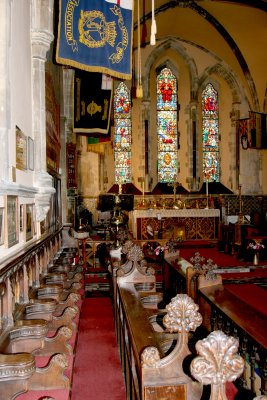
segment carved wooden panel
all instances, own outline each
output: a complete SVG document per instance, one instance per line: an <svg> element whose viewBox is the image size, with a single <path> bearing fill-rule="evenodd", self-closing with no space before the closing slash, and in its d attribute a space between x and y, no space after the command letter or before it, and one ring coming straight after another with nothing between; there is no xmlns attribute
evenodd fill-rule
<svg viewBox="0 0 267 400"><path fill-rule="evenodd" d="M144 390L144 400L163 400L167 398L169 400L186 400L186 385L182 385L176 386L157 386L145 387Z"/></svg>

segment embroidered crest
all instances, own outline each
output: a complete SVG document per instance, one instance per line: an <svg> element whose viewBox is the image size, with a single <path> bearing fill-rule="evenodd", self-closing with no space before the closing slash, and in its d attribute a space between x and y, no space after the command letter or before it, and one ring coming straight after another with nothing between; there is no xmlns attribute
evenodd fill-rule
<svg viewBox="0 0 267 400"><path fill-rule="evenodd" d="M80 42L84 44L90 48L97 48L105 46L107 42L110 46L114 47L115 42L117 34L116 31L116 26L114 21L108 23L104 15L101 11L94 10L90 11L85 11L81 10L79 22L78 27L80 36L79 38Z"/></svg>

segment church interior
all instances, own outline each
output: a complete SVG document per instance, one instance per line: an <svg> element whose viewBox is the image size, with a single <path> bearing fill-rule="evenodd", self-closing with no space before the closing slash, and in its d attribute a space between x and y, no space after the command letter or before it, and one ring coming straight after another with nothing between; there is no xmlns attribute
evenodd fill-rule
<svg viewBox="0 0 267 400"><path fill-rule="evenodd" d="M82 399L115 400L267 400L267 60L267 0L1 0L0 5L0 215L0 400L78 400Z"/></svg>

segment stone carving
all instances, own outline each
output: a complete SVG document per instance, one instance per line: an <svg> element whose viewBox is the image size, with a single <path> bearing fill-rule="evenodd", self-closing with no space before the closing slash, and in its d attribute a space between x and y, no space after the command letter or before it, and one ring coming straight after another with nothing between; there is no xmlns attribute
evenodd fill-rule
<svg viewBox="0 0 267 400"><path fill-rule="evenodd" d="M226 335L221 331L214 331L206 338L197 342L196 347L197 353L199 354L192 362L190 366L191 372L194 378L196 379L204 385L211 384L211 393L210 400L227 400L225 392L225 383L234 381L242 374L244 367L244 361L237 353L239 344L238 339Z"/></svg>
<svg viewBox="0 0 267 400"><path fill-rule="evenodd" d="M202 317L198 310L199 308L197 304L195 304L192 298L185 294L178 294L172 299L170 303L166 306L167 312L163 319L163 323L166 328L169 332L185 332L194 331L197 327L201 325L202 321Z"/></svg>

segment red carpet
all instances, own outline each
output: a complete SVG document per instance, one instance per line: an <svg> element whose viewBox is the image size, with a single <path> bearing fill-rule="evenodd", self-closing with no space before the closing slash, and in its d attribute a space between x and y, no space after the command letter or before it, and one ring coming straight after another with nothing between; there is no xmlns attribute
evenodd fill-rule
<svg viewBox="0 0 267 400"><path fill-rule="evenodd" d="M71 400L91 399L104 400L126 400L126 394L120 362L115 333L112 306L110 298L104 297L96 298L85 298L82 305L81 314L74 366Z"/></svg>

